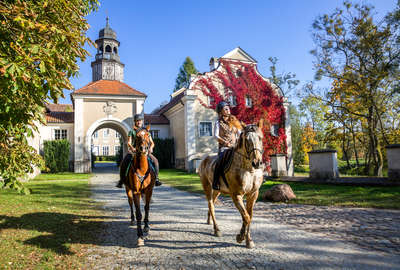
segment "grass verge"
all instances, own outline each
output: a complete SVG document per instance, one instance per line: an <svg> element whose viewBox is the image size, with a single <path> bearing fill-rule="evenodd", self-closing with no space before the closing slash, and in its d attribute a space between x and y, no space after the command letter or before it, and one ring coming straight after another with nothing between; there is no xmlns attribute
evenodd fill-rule
<svg viewBox="0 0 400 270"><path fill-rule="evenodd" d="M63 180L48 180L44 178L55 179L48 174L40 177L35 181L25 183L32 190L32 194L26 196L18 194L11 190L0 190L0 255L0 269L82 269L85 262L85 253L88 248L97 243L97 235L103 228L103 217L98 204L90 200L90 191L87 179L90 175L74 175L60 174L58 178Z"/></svg>
<svg viewBox="0 0 400 270"><path fill-rule="evenodd" d="M301 204L337 206L375 208L400 209L400 187L378 187L366 186L362 187L352 186L345 186L322 184L294 183L290 182L285 184L289 184L298 198L288 203ZM203 192L198 174L189 174L185 172L176 170L160 170L160 179L164 182L177 188L183 190L202 194ZM261 200L261 195L268 189L277 184L283 184L283 182L275 181L267 181L261 186L259 200Z"/></svg>

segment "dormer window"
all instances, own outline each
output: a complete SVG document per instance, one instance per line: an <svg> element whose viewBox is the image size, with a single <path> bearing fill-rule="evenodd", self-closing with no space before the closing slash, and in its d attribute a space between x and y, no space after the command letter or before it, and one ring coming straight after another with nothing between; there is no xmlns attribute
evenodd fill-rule
<svg viewBox="0 0 400 270"><path fill-rule="evenodd" d="M249 108L253 107L252 106L252 100L250 96L246 96L245 99L245 106Z"/></svg>
<svg viewBox="0 0 400 270"><path fill-rule="evenodd" d="M232 95L230 95L228 99L231 107L233 107L237 106L237 103L236 96Z"/></svg>
<svg viewBox="0 0 400 270"><path fill-rule="evenodd" d="M215 98L210 96L207 97L208 105L209 106L210 106L214 104L215 102Z"/></svg>

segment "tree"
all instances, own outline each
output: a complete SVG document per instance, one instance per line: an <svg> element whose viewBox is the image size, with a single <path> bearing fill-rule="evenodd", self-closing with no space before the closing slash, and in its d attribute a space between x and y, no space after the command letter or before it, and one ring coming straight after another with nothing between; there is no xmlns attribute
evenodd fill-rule
<svg viewBox="0 0 400 270"><path fill-rule="evenodd" d="M388 111L392 107L392 102L397 99L399 93L398 89L400 50L398 45L399 37L399 25L390 23L387 18L379 22L375 23L372 16L372 7L367 5L361 5L344 2L344 8L338 8L331 14L326 14L319 17L313 23L314 32L313 36L316 47L312 52L316 59L315 64L317 80L323 77L333 80L333 86L325 95L324 102L333 109L340 109L347 115L357 118L361 121L363 129L368 138L368 165L372 166L374 175L382 175L383 157L382 153L385 144L389 144L387 122L390 118Z"/></svg>
<svg viewBox="0 0 400 270"><path fill-rule="evenodd" d="M305 160L305 154L302 148L303 128L301 119L301 115L298 111L295 106L291 105L289 106L290 118L291 130L292 140L293 158L294 164L295 166L304 164Z"/></svg>
<svg viewBox="0 0 400 270"><path fill-rule="evenodd" d="M299 80L295 80L296 74L290 72L286 73L277 74L276 67L278 60L276 57L269 57L268 59L271 63L270 69L271 75L269 78L273 84L274 84L279 87L279 88L284 96L287 97L289 96L291 91L299 84Z"/></svg>
<svg viewBox="0 0 400 270"><path fill-rule="evenodd" d="M283 97L278 94L276 89L273 89L269 82L259 75L254 64L248 64L231 60L223 59L219 59L220 63L219 69L213 72L200 77L193 85L200 90L210 100L209 104L205 104L200 98L199 100L202 105L209 108L214 109L219 102L223 100L230 100L231 104L231 112L240 120L248 124L257 122L260 118L264 118L264 137L263 141L264 147L264 160L269 162L269 155L279 153L286 153L285 114L285 109L283 105ZM277 126L277 133L271 134L271 125Z"/></svg>
<svg viewBox="0 0 400 270"><path fill-rule="evenodd" d="M58 0L50 1L46 0L30 1L14 0L14 1L0 1L0 90L0 173L4 186L18 188L23 190L22 185L17 179L32 171L34 166L43 166L42 160L32 147L28 145L27 136L31 136L36 127L36 122L44 122L43 115L46 102L50 101L57 102L58 98L63 96L63 89L73 89L69 77L77 75L78 71L77 59L84 60L89 53L82 48L86 43L93 44L84 34L89 27L84 17L97 8L98 0Z"/></svg>
<svg viewBox="0 0 400 270"><path fill-rule="evenodd" d="M186 58L179 70L178 76L177 76L175 85L174 92L182 88L183 87L187 88L189 86L190 80L190 76L193 74L197 74L198 70L196 69L194 64L190 57L186 57Z"/></svg>
<svg viewBox="0 0 400 270"><path fill-rule="evenodd" d="M307 165L309 162L308 152L309 152L315 148L318 143L315 138L316 137L316 133L313 129L310 123L307 123L303 130L302 135L302 151L304 155L304 160Z"/></svg>

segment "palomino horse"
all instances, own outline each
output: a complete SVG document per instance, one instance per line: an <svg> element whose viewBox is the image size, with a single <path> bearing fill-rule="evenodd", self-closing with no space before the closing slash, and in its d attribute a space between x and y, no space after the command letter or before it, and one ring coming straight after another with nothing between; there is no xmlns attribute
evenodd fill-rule
<svg viewBox="0 0 400 270"><path fill-rule="evenodd" d="M236 207L239 211L242 217L243 222L240 232L236 237L237 242L240 243L246 238L246 248L253 248L254 244L250 235L250 225L253 213L253 209L259 193L259 189L263 180L263 171L264 167L262 161L263 146L262 141L263 136L262 129L263 122L261 119L256 126L255 124L245 126L238 140L237 144L233 150L232 162L227 172L225 172L226 184L220 176L220 190L212 190L213 175L217 157L215 156L208 156L200 163L199 173L208 204L209 209L207 222L209 225L211 216L214 226L214 236L221 236L221 234L216 221L214 209L214 204L220 194L221 193L230 195ZM246 207L244 207L243 198L246 194Z"/></svg>
<svg viewBox="0 0 400 270"><path fill-rule="evenodd" d="M147 233L150 229L149 224L149 212L151 197L153 192L153 188L155 183L155 179L150 172L150 167L148 157L150 144L149 125L145 128L140 128L136 130L136 137L135 141L136 151L129 169L128 177L126 180L125 186L131 211L131 225L135 224L134 223L133 202L136 210L137 228L137 246L144 246L143 232ZM141 223L142 217L140 206L140 200L142 195L144 196L145 206L144 227L142 231Z"/></svg>

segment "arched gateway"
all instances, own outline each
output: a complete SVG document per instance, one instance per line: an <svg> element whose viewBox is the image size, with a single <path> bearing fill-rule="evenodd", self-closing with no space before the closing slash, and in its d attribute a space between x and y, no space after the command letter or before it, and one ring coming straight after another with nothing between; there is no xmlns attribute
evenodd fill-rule
<svg viewBox="0 0 400 270"><path fill-rule="evenodd" d="M136 90L123 82L124 64L120 62L117 48L120 44L116 37L115 31L110 28L107 20L106 27L99 32L99 37L96 41L98 49L94 62L92 62L92 82L85 86L73 92L71 96L74 108L74 139L73 143L74 171L81 173L91 171L91 142L92 134L99 129L108 128L115 129L123 138L125 142L127 140L128 132L133 122L133 116L137 113L143 113L143 105L146 98L145 94ZM126 151L126 144L124 144L124 154Z"/></svg>

